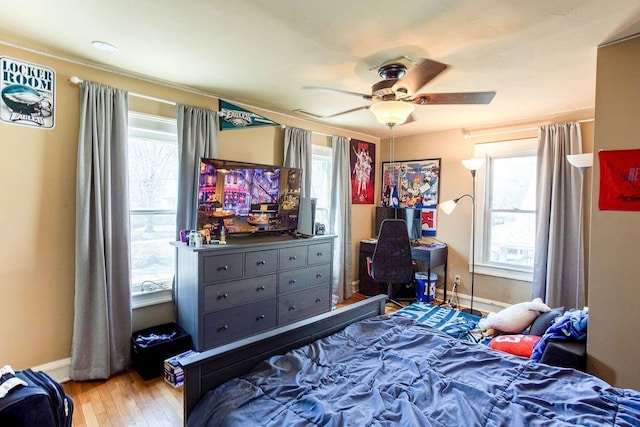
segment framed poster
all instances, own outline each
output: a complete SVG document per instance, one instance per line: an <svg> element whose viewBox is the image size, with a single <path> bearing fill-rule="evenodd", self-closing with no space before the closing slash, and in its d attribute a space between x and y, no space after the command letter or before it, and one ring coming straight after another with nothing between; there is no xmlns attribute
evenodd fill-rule
<svg viewBox="0 0 640 427"><path fill-rule="evenodd" d="M436 214L439 201L440 159L433 159L387 162L382 162L383 176L382 184L381 205L386 207L421 208L421 227L423 236L436 236Z"/></svg>
<svg viewBox="0 0 640 427"><path fill-rule="evenodd" d="M600 165L600 191L598 204L599 210L640 211L640 149L600 151L598 153Z"/></svg>
<svg viewBox="0 0 640 427"><path fill-rule="evenodd" d="M439 202L440 158L437 159L413 160L405 161L383 162L382 167L383 178L382 183L381 206L396 207L435 208Z"/></svg>
<svg viewBox="0 0 640 427"><path fill-rule="evenodd" d="M351 139L350 144L350 165L352 192L352 204L374 204L375 165L375 145L371 143L357 140Z"/></svg>

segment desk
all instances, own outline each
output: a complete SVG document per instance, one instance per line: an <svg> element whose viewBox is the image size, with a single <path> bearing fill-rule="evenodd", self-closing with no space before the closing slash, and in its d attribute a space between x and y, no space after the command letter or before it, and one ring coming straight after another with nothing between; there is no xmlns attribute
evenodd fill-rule
<svg viewBox="0 0 640 427"><path fill-rule="evenodd" d="M448 248L446 244L442 243L431 243L417 246L412 246L411 250L413 259L426 264L427 277L430 277L431 270L440 266L444 266L443 289L445 302L447 298L447 266ZM375 281L368 275L367 264L367 257L371 258L375 249L376 239L365 239L360 242L359 259L359 292L367 296L371 296L386 292L387 284ZM400 294L407 293L405 289L400 289L393 293L396 298L396 293ZM415 289L412 288L413 295L409 295L411 299L415 298ZM406 295L400 295L401 298Z"/></svg>
<svg viewBox="0 0 640 427"><path fill-rule="evenodd" d="M443 301L447 302L447 266L448 248L446 244L442 243L433 243L417 246L412 246L411 251L413 259L417 261L425 261L427 268L427 278L430 278L431 269L442 265L444 266L443 289Z"/></svg>

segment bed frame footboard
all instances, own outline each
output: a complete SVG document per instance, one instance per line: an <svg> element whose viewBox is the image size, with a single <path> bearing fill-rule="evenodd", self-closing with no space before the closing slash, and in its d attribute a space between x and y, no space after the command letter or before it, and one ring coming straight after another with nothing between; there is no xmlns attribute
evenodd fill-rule
<svg viewBox="0 0 640 427"><path fill-rule="evenodd" d="M240 340L220 347L196 354L181 361L184 372L184 421L185 425L192 410L203 395L208 391L235 377L247 373L259 362L275 355L282 354L334 333L354 322L385 313L386 295L379 295L351 305Z"/></svg>

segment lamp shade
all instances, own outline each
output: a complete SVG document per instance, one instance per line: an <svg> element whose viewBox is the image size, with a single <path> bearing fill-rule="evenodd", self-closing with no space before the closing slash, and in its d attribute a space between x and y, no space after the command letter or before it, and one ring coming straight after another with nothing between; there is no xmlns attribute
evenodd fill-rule
<svg viewBox="0 0 640 427"><path fill-rule="evenodd" d="M368 109L375 115L378 122L387 125L391 127L405 122L410 114L415 110L415 106L411 103L400 101L382 101L372 104Z"/></svg>
<svg viewBox="0 0 640 427"><path fill-rule="evenodd" d="M463 166L467 169L471 171L473 171L477 170L482 167L486 159L479 157L476 158L474 158L463 160L462 159Z"/></svg>
<svg viewBox="0 0 640 427"><path fill-rule="evenodd" d="M585 153L583 154L578 154L566 155L567 159L572 166L579 168L587 168L593 166L593 153Z"/></svg>
<svg viewBox="0 0 640 427"><path fill-rule="evenodd" d="M454 200L448 200L444 202L442 202L439 206L442 211L448 215L454 210L457 204L458 203Z"/></svg>

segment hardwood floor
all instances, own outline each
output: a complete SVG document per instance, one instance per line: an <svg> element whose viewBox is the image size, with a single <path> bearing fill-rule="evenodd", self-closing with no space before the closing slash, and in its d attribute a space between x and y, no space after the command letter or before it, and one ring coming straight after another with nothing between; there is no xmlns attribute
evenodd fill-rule
<svg viewBox="0 0 640 427"><path fill-rule="evenodd" d="M164 381L162 377L145 382L132 367L130 369L105 381L69 382L62 384L65 390L73 399L74 403L73 426L79 427L108 426L182 426L183 395L182 388L175 389Z"/></svg>
<svg viewBox="0 0 640 427"><path fill-rule="evenodd" d="M145 382L132 367L130 369L105 381L69 382L62 384L65 390L74 400L74 412L72 426L77 427L111 426L115 427L142 426L154 427L158 426L177 427L183 425L183 395L181 387L176 389L164 382L162 377ZM342 303L338 304L338 308L366 299L362 294L356 294ZM391 313L400 309L392 304L387 304L385 313Z"/></svg>

